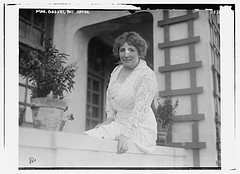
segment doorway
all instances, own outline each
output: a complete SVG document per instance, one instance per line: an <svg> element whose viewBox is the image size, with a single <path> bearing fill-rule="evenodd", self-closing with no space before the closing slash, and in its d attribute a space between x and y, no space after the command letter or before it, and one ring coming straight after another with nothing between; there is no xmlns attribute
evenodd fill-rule
<svg viewBox="0 0 240 174"><path fill-rule="evenodd" d="M110 78L110 74L116 65L116 63L112 62L115 60L111 58L112 51L110 47L103 42L100 37L97 36L92 38L89 43L88 50L88 69L87 92L87 105L86 126L86 130L90 129L94 127L99 123L103 122L106 116L105 115L105 97L108 84Z"/></svg>

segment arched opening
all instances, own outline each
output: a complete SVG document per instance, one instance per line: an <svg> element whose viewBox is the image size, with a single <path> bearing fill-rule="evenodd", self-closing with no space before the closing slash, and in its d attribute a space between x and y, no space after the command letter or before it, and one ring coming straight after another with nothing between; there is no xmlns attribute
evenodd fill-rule
<svg viewBox="0 0 240 174"><path fill-rule="evenodd" d="M117 64L118 60L113 58L112 49L112 45L116 37L124 32L129 31L136 31L148 42L149 46L147 54L146 59L147 64L153 69L153 18L151 13L145 12L141 12L135 14L103 22L89 26L84 27L82 30L90 35L91 35L88 46L87 56L88 60L87 91L86 116L86 130L93 128L97 124L101 122L105 119L105 95L107 87L109 80L110 74L113 69Z"/></svg>
<svg viewBox="0 0 240 174"><path fill-rule="evenodd" d="M92 128L97 124L103 121L104 117L104 110L105 92L107 88L108 80L109 82L110 73L116 65L116 60L114 63L114 59L111 58L112 50L112 48L108 45L102 41L102 39L98 36L96 36L91 39L88 46L88 67L87 90L87 104L86 113L87 111L86 118L86 130Z"/></svg>

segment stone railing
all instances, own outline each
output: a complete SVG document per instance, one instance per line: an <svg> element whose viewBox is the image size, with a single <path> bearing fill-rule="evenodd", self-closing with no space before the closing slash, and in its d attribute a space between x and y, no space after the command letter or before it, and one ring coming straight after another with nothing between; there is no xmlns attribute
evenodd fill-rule
<svg viewBox="0 0 240 174"><path fill-rule="evenodd" d="M170 147L158 146L154 152L150 154L146 154L137 149L137 147L132 143L129 144L129 149L126 154L116 154L117 145L117 141L109 140L102 140L84 135L60 132L45 131L37 129L20 127L19 130L19 168L38 167L109 167L172 167L185 167L185 150L183 149Z"/></svg>

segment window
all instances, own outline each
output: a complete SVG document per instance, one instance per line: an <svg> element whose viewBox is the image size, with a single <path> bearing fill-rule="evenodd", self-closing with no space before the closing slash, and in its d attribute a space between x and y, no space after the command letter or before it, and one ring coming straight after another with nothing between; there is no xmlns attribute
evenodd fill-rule
<svg viewBox="0 0 240 174"><path fill-rule="evenodd" d="M30 44L29 43L33 46L41 46L42 44L43 39L45 36L45 28L46 24L45 15L39 13L35 13L35 11L34 10L24 9L20 9L19 14L19 32L20 42L22 42L26 44Z"/></svg>
<svg viewBox="0 0 240 174"><path fill-rule="evenodd" d="M53 15L50 15L46 16L45 14L35 13L35 10L31 9L20 9L19 12L19 54L20 56L22 50L23 50L27 47L31 49L42 49L43 39L46 37L50 37L51 35L51 31L53 27ZM31 95L28 84L28 79L23 79L20 75L19 80L19 124L22 125L26 126L30 125L31 127L32 119L32 115L30 107L30 95ZM21 67L19 67L20 71Z"/></svg>
<svg viewBox="0 0 240 174"><path fill-rule="evenodd" d="M86 126L86 130L88 130L94 127L99 123L102 121L103 115L103 110L102 112L103 104L103 92L102 87L103 83L102 79L93 75L89 73L88 75L87 90L87 107Z"/></svg>

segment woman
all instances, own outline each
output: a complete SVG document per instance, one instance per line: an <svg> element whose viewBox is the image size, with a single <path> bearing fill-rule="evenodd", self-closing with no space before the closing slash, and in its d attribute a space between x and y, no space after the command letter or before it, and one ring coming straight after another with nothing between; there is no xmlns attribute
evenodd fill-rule
<svg viewBox="0 0 240 174"><path fill-rule="evenodd" d="M147 43L137 32L126 32L116 38L113 47L113 51L114 55L120 58L121 64L116 67L111 74L109 85L107 90L106 103L106 107L107 119L102 123L96 126L95 128L85 132L87 135L107 139L114 139L118 141L117 153L123 153L128 150L128 141L132 142L136 144L138 148L144 152L149 153L155 149L157 134L157 124L151 107L151 103L157 91L157 83L155 73L149 68L144 60L147 49Z"/></svg>

